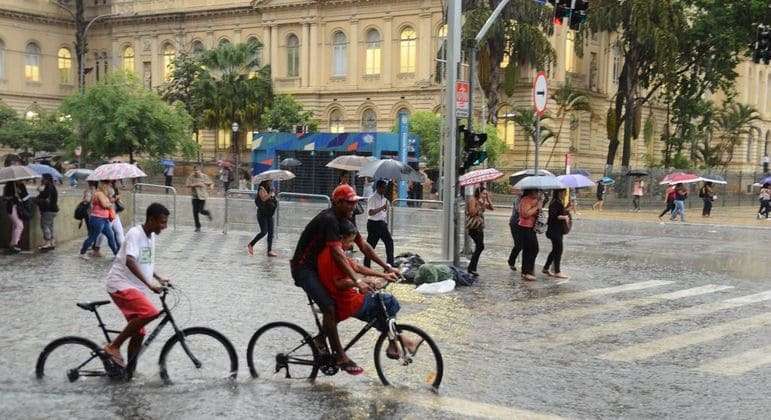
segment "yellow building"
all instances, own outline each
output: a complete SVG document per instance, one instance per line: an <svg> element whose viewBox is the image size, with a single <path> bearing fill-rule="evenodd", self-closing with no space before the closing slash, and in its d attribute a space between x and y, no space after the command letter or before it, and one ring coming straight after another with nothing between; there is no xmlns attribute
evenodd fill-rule
<svg viewBox="0 0 771 420"><path fill-rule="evenodd" d="M88 29L89 50L85 62L87 85L96 81L116 67L136 72L151 89L163 84L169 72L169 64L178 52L209 48L225 42L239 43L255 38L263 44L262 63L271 65L275 91L295 96L320 122L320 130L336 132L373 130L390 131L398 114L422 110L442 112L443 86L437 82L437 56L445 35L441 0L366 1L362 0L164 0L85 0L87 20L104 15ZM63 97L76 91L77 76L72 15L49 0L0 0L0 99L24 115L32 117L39 111L54 109ZM561 169L566 151L573 152L575 165L601 172L607 150L605 116L623 59L612 47L612 35L596 35L587 39L583 58L573 54L574 33L559 25L551 38L559 59L549 72L551 90L568 78L591 96L593 113L579 112L564 125L558 145L545 144L540 162ZM771 111L771 74L763 65L742 64L739 88L743 100L758 107L765 120L737 154L737 168L749 170L757 168L771 135L767 124ZM514 169L532 161L532 145L510 119L514 109L531 104L530 88L534 71L523 70L521 84L512 97L504 97L498 110L476 109L478 116L497 113L499 132L509 148L503 164ZM203 131L200 136L205 157L222 157L230 146L230 132ZM660 141L645 146L642 137L633 144L632 166L644 166L646 153L659 155ZM643 121L651 114L658 139L666 116L655 104L644 108ZM484 104L478 90L476 104Z"/></svg>

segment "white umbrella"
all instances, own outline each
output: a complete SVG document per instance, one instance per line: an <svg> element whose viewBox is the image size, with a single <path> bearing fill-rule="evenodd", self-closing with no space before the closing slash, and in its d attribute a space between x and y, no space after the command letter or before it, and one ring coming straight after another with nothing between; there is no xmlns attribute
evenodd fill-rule
<svg viewBox="0 0 771 420"><path fill-rule="evenodd" d="M78 178L86 178L92 174L94 173L94 171L89 169L83 168L74 168L65 172L64 177L69 178L73 177Z"/></svg>
<svg viewBox="0 0 771 420"><path fill-rule="evenodd" d="M20 181L38 178L42 176L26 166L14 165L0 169L0 183L6 183L16 181Z"/></svg>
<svg viewBox="0 0 771 420"><path fill-rule="evenodd" d="M423 175L408 165L392 159L383 159L368 163L359 170L358 177L367 177L375 179L391 179L416 182L421 183L425 181Z"/></svg>
<svg viewBox="0 0 771 420"><path fill-rule="evenodd" d="M523 190L531 189L546 190L564 189L567 187L559 181L555 176L528 176L517 182L514 187Z"/></svg>
<svg viewBox="0 0 771 420"><path fill-rule="evenodd" d="M126 163L110 163L101 165L95 169L93 174L89 175L86 179L88 181L96 181L115 180L146 177L147 175L135 165Z"/></svg>
<svg viewBox="0 0 771 420"><path fill-rule="evenodd" d="M717 177L709 176L701 176L699 179L700 181L709 182L716 184L728 184L726 183L728 182L723 179L718 179Z"/></svg>
<svg viewBox="0 0 771 420"><path fill-rule="evenodd" d="M527 170L522 170L514 173L511 175L512 177L517 176L527 175L531 176L536 174L535 173L534 169L525 169ZM542 176L546 175L547 176L553 176L554 174L547 170L543 169L539 169L538 171L538 175Z"/></svg>
<svg viewBox="0 0 771 420"><path fill-rule="evenodd" d="M276 169L272 170L268 170L260 173L254 176L252 180L253 184L258 184L265 180L276 181L282 181L289 180L295 178L295 174L287 170Z"/></svg>
<svg viewBox="0 0 771 420"><path fill-rule="evenodd" d="M356 155L342 155L344 156L339 156L329 162L326 166L331 168L338 169L346 171L358 171L364 166L369 163L378 160L373 157L362 156Z"/></svg>

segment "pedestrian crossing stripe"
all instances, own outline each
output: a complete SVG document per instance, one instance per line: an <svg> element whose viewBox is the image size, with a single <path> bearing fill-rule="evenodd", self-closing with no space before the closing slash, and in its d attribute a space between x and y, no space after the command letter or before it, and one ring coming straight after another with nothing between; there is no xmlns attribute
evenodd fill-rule
<svg viewBox="0 0 771 420"><path fill-rule="evenodd" d="M593 297L607 295L656 287L668 285L673 283L672 281L652 280L641 282L633 283L605 288L593 289L583 291L550 296L549 296L539 301L545 303L566 302L585 299Z"/></svg>
<svg viewBox="0 0 771 420"><path fill-rule="evenodd" d="M771 291L765 291L760 293L729 299L719 302L703 304L663 313L604 324L583 329L567 331L522 343L525 348L541 349L551 348L574 343L588 341L607 336L619 334L647 327L709 314L727 309L731 309L771 299Z"/></svg>
<svg viewBox="0 0 771 420"><path fill-rule="evenodd" d="M724 337L753 329L771 325L771 311L756 316L723 323L682 334L666 337L656 340L628 347L601 355L600 358L608 360L628 362L645 359L670 351L719 339Z"/></svg>
<svg viewBox="0 0 771 420"><path fill-rule="evenodd" d="M718 359L697 367L694 369L701 372L733 376L737 376L767 365L771 365L771 345L764 347L747 351L736 355Z"/></svg>

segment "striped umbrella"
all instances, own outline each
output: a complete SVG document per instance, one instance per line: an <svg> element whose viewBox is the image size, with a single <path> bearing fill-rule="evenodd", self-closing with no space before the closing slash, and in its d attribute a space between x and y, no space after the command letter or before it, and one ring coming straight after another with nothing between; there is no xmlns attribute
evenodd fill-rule
<svg viewBox="0 0 771 420"><path fill-rule="evenodd" d="M495 180L500 178L504 176L504 174L498 170L494 168L488 168L486 169L482 169L471 171L459 177L459 186L465 186L472 185Z"/></svg>
<svg viewBox="0 0 771 420"><path fill-rule="evenodd" d="M122 179L146 177L147 175L135 165L126 163L111 163L102 165L96 168L93 173L87 177L87 181L118 180Z"/></svg>

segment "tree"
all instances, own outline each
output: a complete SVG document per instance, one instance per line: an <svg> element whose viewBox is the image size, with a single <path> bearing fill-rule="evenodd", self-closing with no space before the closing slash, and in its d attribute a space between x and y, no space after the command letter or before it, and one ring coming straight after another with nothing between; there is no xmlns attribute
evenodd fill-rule
<svg viewBox="0 0 771 420"><path fill-rule="evenodd" d="M203 105L202 98L197 95L196 89L196 85L200 80L206 70L200 60L200 56L196 54L191 55L183 52L178 55L173 61L173 69L170 80L159 88L159 92L162 98L170 104L180 103L191 117L192 129L198 145L198 139L199 131L203 126Z"/></svg>
<svg viewBox="0 0 771 420"><path fill-rule="evenodd" d="M519 68L530 64L540 71L556 60L556 54L547 36L553 31L552 22L553 10L542 6L531 0L512 0L503 10L496 22L487 33L478 50L478 72L480 85L485 95L488 111L488 122L495 123L497 119L496 113L505 82L508 81L506 90L508 95L512 95ZM463 27L463 44L466 50L471 47L473 40L500 0L464 0L463 5L465 23ZM506 56L510 60L505 70L500 67Z"/></svg>
<svg viewBox="0 0 771 420"><path fill-rule="evenodd" d="M55 152L65 149L65 145L74 140L74 136L71 121L54 113L41 113L38 117L31 119L20 119L12 109L0 104L0 143L14 149L32 153L44 151Z"/></svg>
<svg viewBox="0 0 771 420"><path fill-rule="evenodd" d="M4 126L7 123L18 118L16 111L4 103L5 102L0 101L0 127Z"/></svg>
<svg viewBox="0 0 771 420"><path fill-rule="evenodd" d="M570 116L572 126L572 121L575 112L582 111L591 113L591 107L589 98L581 93L573 87L572 83L568 80L565 84L556 90L552 96L552 100L556 101L557 107L556 117L559 121L558 128L554 137L553 145L548 157L545 167L548 167L561 137L564 124L567 117Z"/></svg>
<svg viewBox="0 0 771 420"><path fill-rule="evenodd" d="M720 158L719 162L724 168L728 166L733 159L736 146L740 145L743 139L747 137L754 128L752 124L761 119L755 107L738 103L726 103L719 112L715 120L716 128L718 135L718 147Z"/></svg>
<svg viewBox="0 0 771 420"><path fill-rule="evenodd" d="M432 112L426 111L417 111L410 116L409 121L409 132L414 134L420 138L421 156L427 158L427 167L438 167L441 147L441 141L440 137L441 129L442 117Z"/></svg>
<svg viewBox="0 0 771 420"><path fill-rule="evenodd" d="M262 115L261 128L284 132L293 132L295 126L308 126L308 131L311 132L317 131L318 123L313 117L313 113L309 111L305 111L302 105L289 95L278 95L273 98L273 103L266 109Z"/></svg>
<svg viewBox="0 0 771 420"><path fill-rule="evenodd" d="M195 153L197 145L193 142L190 129L192 120L181 104L170 105L165 102L155 93L144 88L140 80L134 74L116 71L109 74L104 81L90 87L83 93L70 96L65 99L61 108L62 114L71 115L72 120L84 134L82 141L83 149L89 153L90 158L97 159L126 154L133 160L135 155L140 154L157 157L180 153L188 157ZM71 140L69 147L73 149L81 144Z"/></svg>
<svg viewBox="0 0 771 420"><path fill-rule="evenodd" d="M535 113L532 108L524 107L516 110L512 119L527 135L528 141L534 143L535 145L537 132L536 127L538 117ZM541 118L540 135L539 147L554 136L553 132L548 127L548 123L551 119L548 114L544 114ZM527 149L529 152L529 144Z"/></svg>

